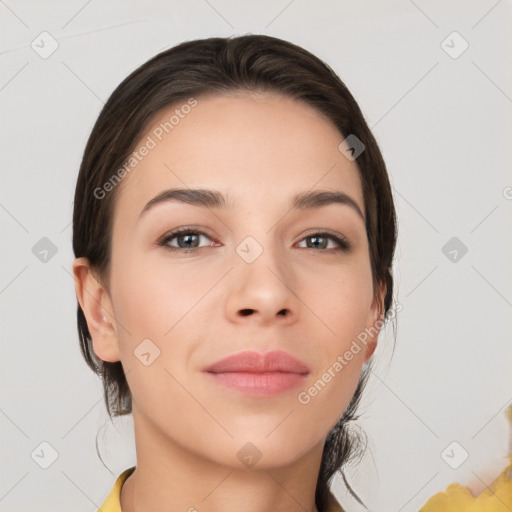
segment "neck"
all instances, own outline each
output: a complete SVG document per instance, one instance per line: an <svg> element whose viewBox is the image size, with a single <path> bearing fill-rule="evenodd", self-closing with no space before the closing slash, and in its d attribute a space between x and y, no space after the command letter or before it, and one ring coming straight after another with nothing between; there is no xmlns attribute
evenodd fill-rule
<svg viewBox="0 0 512 512"><path fill-rule="evenodd" d="M269 512L289 512L299 510L306 512L316 512L315 493L323 448L323 441L301 457L285 466L266 466L259 463L251 468L240 468L240 464L222 464L177 444L136 415L134 410L134 418L137 458L136 468L123 485L120 497L122 512L159 512L164 511L211 512L221 510L225 512Z"/></svg>

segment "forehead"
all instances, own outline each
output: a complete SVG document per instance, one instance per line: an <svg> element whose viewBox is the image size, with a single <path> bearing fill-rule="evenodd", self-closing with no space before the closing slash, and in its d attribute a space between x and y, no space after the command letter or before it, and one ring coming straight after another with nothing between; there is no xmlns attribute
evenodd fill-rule
<svg viewBox="0 0 512 512"><path fill-rule="evenodd" d="M283 207L294 194L317 188L339 190L349 194L365 213L358 168L355 162L347 159L337 148L344 138L331 121L309 105L278 93L236 93L238 94L201 96L191 101L184 100L166 107L153 116L135 147L135 151L139 151L139 158L123 179L119 186L115 217L121 215L125 218L138 215L151 198L168 188L209 188L219 190L232 199L239 208L258 209L264 203L266 208Z"/></svg>

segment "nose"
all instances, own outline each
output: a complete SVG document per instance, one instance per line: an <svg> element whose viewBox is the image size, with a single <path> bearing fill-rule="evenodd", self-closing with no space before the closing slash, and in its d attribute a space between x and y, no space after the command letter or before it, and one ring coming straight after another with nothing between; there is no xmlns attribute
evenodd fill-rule
<svg viewBox="0 0 512 512"><path fill-rule="evenodd" d="M240 323L254 323L264 327L275 323L284 324L291 324L297 320L301 303L296 291L296 280L293 269L282 250L263 247L261 253L252 261L244 255L243 250L248 248L253 251L256 249L249 244L240 248L235 267L230 273L229 296L226 305L226 314L231 322Z"/></svg>

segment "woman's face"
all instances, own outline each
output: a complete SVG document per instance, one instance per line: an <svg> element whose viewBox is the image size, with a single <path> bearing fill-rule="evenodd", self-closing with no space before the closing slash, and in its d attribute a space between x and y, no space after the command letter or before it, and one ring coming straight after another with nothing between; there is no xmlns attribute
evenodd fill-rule
<svg viewBox="0 0 512 512"><path fill-rule="evenodd" d="M115 319L112 337L95 338L94 350L101 359L122 362L132 394L135 427L217 463L240 467L245 452L260 458L258 467L286 465L324 442L326 435L342 414L353 395L363 365L375 348L376 338L360 336L379 320L380 309L374 300L362 190L356 162L346 158L338 148L343 138L334 126L309 106L277 94L198 97L195 107L182 108L186 101L158 113L137 145L141 159L118 186L113 228L109 307ZM209 373L205 369L228 356L250 350L262 354L279 349L305 364L309 373L254 374L242 372ZM209 190L225 197L225 204L201 206L174 199L146 204L169 189ZM337 191L351 200L293 209L295 195ZM171 235L175 229L189 227L189 234ZM349 242L349 249L332 238L331 234Z"/></svg>

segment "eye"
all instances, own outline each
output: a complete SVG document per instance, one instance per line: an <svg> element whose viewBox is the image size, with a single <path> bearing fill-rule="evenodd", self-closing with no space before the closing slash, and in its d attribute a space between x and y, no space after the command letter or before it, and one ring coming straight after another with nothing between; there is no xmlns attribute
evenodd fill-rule
<svg viewBox="0 0 512 512"><path fill-rule="evenodd" d="M351 246L350 242L346 238L341 235L330 232L322 231L324 232L318 232L312 233L306 236L301 242L306 241L306 248L319 248L325 251L329 251L329 249L337 251L341 250L347 252L350 250ZM327 247L329 241L334 241L336 247ZM307 242L309 240L312 242Z"/></svg>
<svg viewBox="0 0 512 512"><path fill-rule="evenodd" d="M175 230L165 235L157 244L166 248L172 251L177 251L187 253L192 253L202 248L210 246L219 246L220 244L214 241L203 231L188 227L183 227ZM341 235L326 231L312 233L303 238L300 243L306 242L306 248L311 249L318 249L322 252L341 251L348 252L352 246L346 238ZM211 241L205 245L201 246L200 242L201 236ZM334 242L334 247L328 247L329 242Z"/></svg>
<svg viewBox="0 0 512 512"><path fill-rule="evenodd" d="M172 251L178 251L187 253L191 253L203 247L218 245L216 242L212 241L204 246L199 246L200 237L204 237L210 240L211 239L205 232L187 227L177 229L172 232L165 235L158 243L159 246L163 246ZM172 241L176 241L177 245L172 245Z"/></svg>

